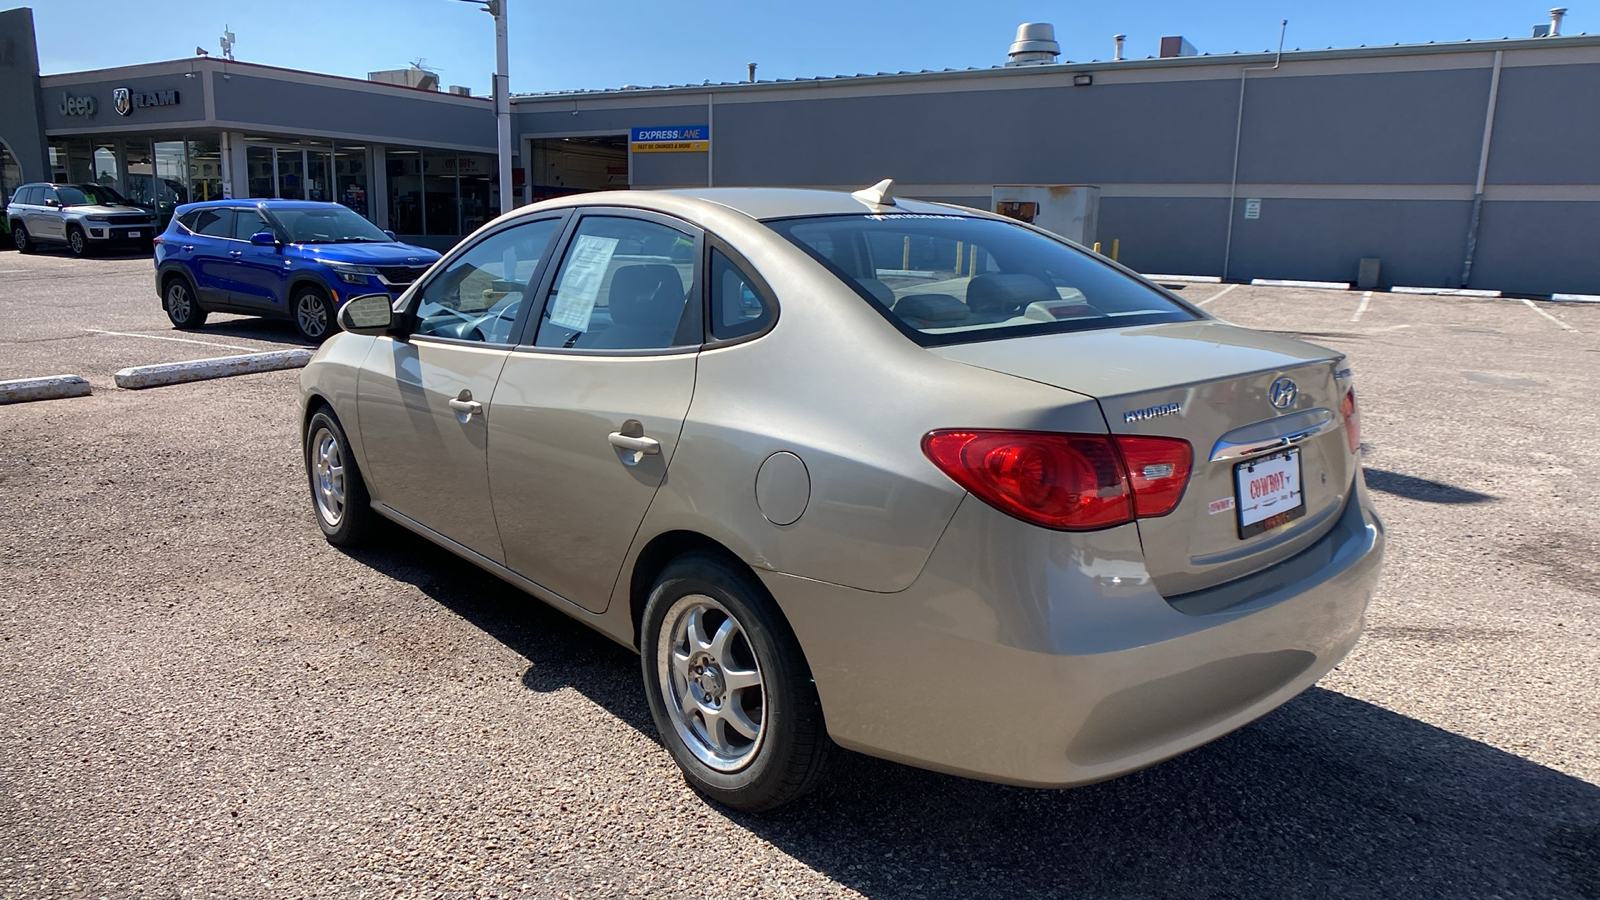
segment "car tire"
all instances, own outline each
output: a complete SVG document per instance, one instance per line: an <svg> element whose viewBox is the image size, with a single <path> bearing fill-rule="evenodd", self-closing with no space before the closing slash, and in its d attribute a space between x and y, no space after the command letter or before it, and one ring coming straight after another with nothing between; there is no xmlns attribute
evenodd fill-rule
<svg viewBox="0 0 1600 900"><path fill-rule="evenodd" d="M696 551L677 558L661 573L650 593L640 626L642 675L650 708L663 742L693 788L720 804L751 812L772 809L800 797L823 780L833 750L812 676L798 643L767 591L749 570L711 553Z"/></svg>
<svg viewBox="0 0 1600 900"><path fill-rule="evenodd" d="M197 329L205 323L208 312L201 307L187 279L180 276L168 278L165 284L163 296L163 305L174 327L183 330Z"/></svg>
<svg viewBox="0 0 1600 900"><path fill-rule="evenodd" d="M371 508L369 495L360 472L354 460L346 434L331 409L324 407L312 415L304 436L304 458L315 518L327 541L337 547L356 547L365 543L375 524L376 515Z"/></svg>
<svg viewBox="0 0 1600 900"><path fill-rule="evenodd" d="M90 250L88 238L82 228L74 225L67 228L66 235L69 254L74 258L83 258L90 255Z"/></svg>
<svg viewBox="0 0 1600 900"><path fill-rule="evenodd" d="M26 228L21 222L16 222L11 225L13 244L19 252L26 254L35 252L37 248Z"/></svg>
<svg viewBox="0 0 1600 900"><path fill-rule="evenodd" d="M314 344L320 344L338 330L334 308L325 291L318 287L308 285L295 290L290 306L290 312L296 331L305 339Z"/></svg>

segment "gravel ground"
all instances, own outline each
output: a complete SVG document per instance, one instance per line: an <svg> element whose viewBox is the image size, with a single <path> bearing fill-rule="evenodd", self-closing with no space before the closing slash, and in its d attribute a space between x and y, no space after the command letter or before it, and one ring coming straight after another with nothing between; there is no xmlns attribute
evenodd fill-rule
<svg viewBox="0 0 1600 900"><path fill-rule="evenodd" d="M766 817L727 813L689 792L654 736L632 655L444 552L399 533L383 549L348 555L325 545L311 520L298 460L293 371L136 392L111 388L110 373L127 365L235 352L174 342L151 290L149 260L78 261L0 253L0 379L75 371L94 383L95 396L0 409L0 897L988 896L1245 898L1266 897L1600 897L1600 414L1587 396L1600 365L1600 308L1374 295L1354 322L1361 294L1236 287L1206 308L1237 323L1300 334L1352 353L1362 400L1370 479L1389 528L1389 562L1363 644L1316 688L1250 727L1148 771L1075 791L1039 791L988 785L849 755L830 786ZM184 339L266 348L294 342L288 325L235 318ZM1194 284L1183 295L1205 301L1221 288ZM87 328L151 336L105 338Z"/></svg>

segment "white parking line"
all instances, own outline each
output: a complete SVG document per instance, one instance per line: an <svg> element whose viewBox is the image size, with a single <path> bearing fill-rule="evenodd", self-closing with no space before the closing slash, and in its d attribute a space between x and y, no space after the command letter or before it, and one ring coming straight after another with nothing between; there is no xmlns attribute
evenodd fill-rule
<svg viewBox="0 0 1600 900"><path fill-rule="evenodd" d="M107 336L119 336L170 341L220 347L230 349L253 351L260 348L181 338L167 336L117 332L97 329L84 329L85 331Z"/></svg>
<svg viewBox="0 0 1600 900"><path fill-rule="evenodd" d="M1553 322L1565 330L1577 333L1577 329L1571 326L1546 312L1538 307L1530 300L1525 298L1521 301L1537 313Z"/></svg>
<svg viewBox="0 0 1600 900"><path fill-rule="evenodd" d="M1224 288L1220 291L1207 299L1195 305L1202 307L1220 298L1241 285L1233 284Z"/></svg>
<svg viewBox="0 0 1600 900"><path fill-rule="evenodd" d="M1358 322L1363 314L1368 308L1373 292L1369 290L1364 292L1358 307L1355 311L1350 320L1352 322Z"/></svg>

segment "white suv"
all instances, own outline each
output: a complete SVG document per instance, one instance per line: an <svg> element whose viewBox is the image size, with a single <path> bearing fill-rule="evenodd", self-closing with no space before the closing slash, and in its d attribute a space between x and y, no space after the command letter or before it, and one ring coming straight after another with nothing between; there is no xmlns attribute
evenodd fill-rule
<svg viewBox="0 0 1600 900"><path fill-rule="evenodd" d="M135 206L112 189L101 185L34 183L18 187L5 211L14 244L19 251L28 253L44 242L64 243L73 256L82 257L102 248L118 247L150 251L157 228L157 218L152 211Z"/></svg>

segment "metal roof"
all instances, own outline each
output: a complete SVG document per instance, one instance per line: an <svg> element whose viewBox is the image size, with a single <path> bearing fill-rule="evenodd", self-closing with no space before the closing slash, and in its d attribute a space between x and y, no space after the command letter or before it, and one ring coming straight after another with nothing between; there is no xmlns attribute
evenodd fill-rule
<svg viewBox="0 0 1600 900"><path fill-rule="evenodd" d="M1064 61L1059 63L1010 67L1002 66L868 73L766 80L642 86L596 89L580 89L512 94L511 101L589 98L759 90L843 83L868 83L984 77L1025 79L1037 75L1138 69L1210 66L1257 65L1275 60L1276 51L1254 53L1203 54L1198 56L1112 60ZM1284 50L1283 62L1292 62L1397 57L1502 50L1547 50L1600 46L1600 35L1581 34L1552 37L1449 42L1309 50Z"/></svg>

